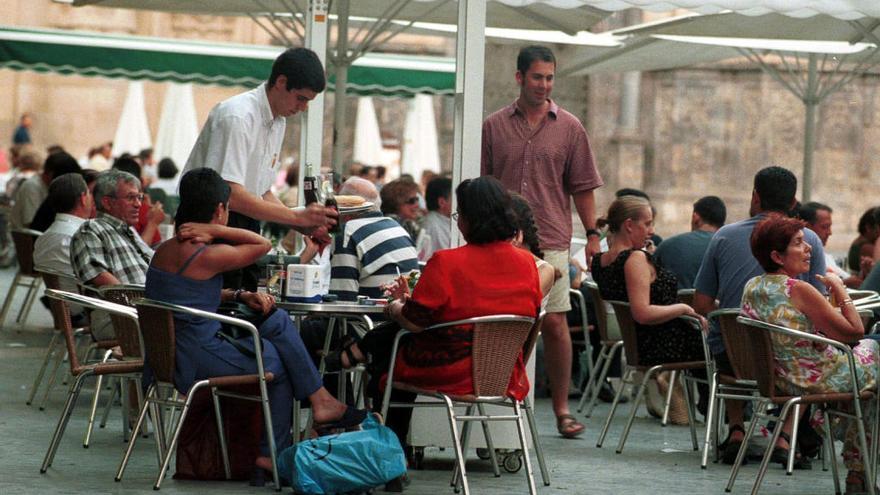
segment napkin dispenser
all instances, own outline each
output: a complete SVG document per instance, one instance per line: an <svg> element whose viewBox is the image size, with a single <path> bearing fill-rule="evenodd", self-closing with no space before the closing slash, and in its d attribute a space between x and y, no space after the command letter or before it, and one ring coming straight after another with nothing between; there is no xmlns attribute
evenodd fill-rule
<svg viewBox="0 0 880 495"><path fill-rule="evenodd" d="M317 265L301 264L289 264L287 267L287 282L285 294L285 300L292 302L296 302L317 303L321 301L321 297L326 291L326 286L322 281L322 271L321 266Z"/></svg>

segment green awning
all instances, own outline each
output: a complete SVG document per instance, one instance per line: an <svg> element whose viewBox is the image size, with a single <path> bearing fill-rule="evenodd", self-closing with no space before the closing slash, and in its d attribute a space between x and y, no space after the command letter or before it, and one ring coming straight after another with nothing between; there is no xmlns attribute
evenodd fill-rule
<svg viewBox="0 0 880 495"><path fill-rule="evenodd" d="M227 86L253 87L266 80L270 72L272 62L283 49L282 47L201 42L173 39L98 34L85 32L43 29L23 29L0 26L0 67L18 70L103 77ZM370 53L356 60L349 69L348 92L362 95L409 96L420 93L448 95L454 94L455 74L455 59L438 57ZM333 71L329 71L331 90L333 85Z"/></svg>

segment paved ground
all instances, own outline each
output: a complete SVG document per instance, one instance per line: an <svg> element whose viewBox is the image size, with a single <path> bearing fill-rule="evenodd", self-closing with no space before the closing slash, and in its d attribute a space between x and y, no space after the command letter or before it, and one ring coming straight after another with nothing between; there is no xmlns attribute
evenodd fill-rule
<svg viewBox="0 0 880 495"><path fill-rule="evenodd" d="M81 445L87 411L86 400L81 399L53 465L45 475L39 474L39 467L66 396L66 388L59 386L52 392L45 412L25 405L27 394L51 334L49 313L37 305L23 330L8 322L0 333L0 494L41 493L136 493L149 491L157 469L151 440L141 440L122 483L114 483L113 476L124 448L118 413L114 413L106 430L96 430L90 449L84 450ZM557 436L548 400L539 400L536 404L541 441L546 451L552 478L551 487L540 486L540 476L535 468L540 493L602 494L723 493L728 473L727 466L711 464L707 470L699 470L699 454L691 450L688 429L684 427L661 428L658 421L647 417L642 409L623 454L615 454L614 447L623 424L622 414L615 420L605 448L597 449L594 442L608 409L603 404L587 422L588 430L581 440L565 440ZM818 469L786 477L779 466L771 467L763 486L763 494L808 494L833 492L830 473ZM452 493L448 483L452 465L452 452L428 449L424 469L411 471L412 484L406 493L432 495ZM485 461L479 461L471 451L468 468L472 492L478 494L528 493L523 473L505 474L495 479ZM267 489L252 488L241 482L182 482L169 478L163 484L162 493L268 493ZM744 467L734 493L748 493L756 471L755 464ZM0 269L0 296L5 297L14 272ZM16 299L12 319L20 304L20 295Z"/></svg>

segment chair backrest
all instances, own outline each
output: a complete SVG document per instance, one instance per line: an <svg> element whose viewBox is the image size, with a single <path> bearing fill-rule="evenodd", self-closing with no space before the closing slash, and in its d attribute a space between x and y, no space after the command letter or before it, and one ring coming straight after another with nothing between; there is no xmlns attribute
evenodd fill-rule
<svg viewBox="0 0 880 495"><path fill-rule="evenodd" d="M523 362L527 363L531 357L537 344L537 341L541 334L541 326L546 315L546 312L542 311L535 321L531 330L523 346Z"/></svg>
<svg viewBox="0 0 880 495"><path fill-rule="evenodd" d="M627 364L634 366L640 366L636 329L635 331L636 323L633 317L629 303L621 301L608 301L614 309L623 341Z"/></svg>
<svg viewBox="0 0 880 495"><path fill-rule="evenodd" d="M143 345L138 321L111 313L110 316L116 338L125 357L143 357ZM144 297L144 287L135 285L102 286L98 291L102 299L118 304L134 308L134 301Z"/></svg>
<svg viewBox="0 0 880 495"><path fill-rule="evenodd" d="M537 331L535 324L536 318L523 316L503 314L477 317L435 325L429 328L434 329L445 327L472 325L472 378L475 396L503 397L507 395L507 387L515 365L532 333Z"/></svg>
<svg viewBox="0 0 880 495"><path fill-rule="evenodd" d="M33 259L34 251L34 245L36 238L43 234L42 232L28 229L13 229L11 232L16 251L16 256L18 261L21 274L33 277L37 276L34 270L34 263Z"/></svg>
<svg viewBox="0 0 880 495"><path fill-rule="evenodd" d="M690 306L693 306L694 297L695 293L695 289L680 289L677 293L677 298L680 303L686 304Z"/></svg>
<svg viewBox="0 0 880 495"><path fill-rule="evenodd" d="M156 379L161 382L170 383L174 382L176 344L175 337L175 328L172 310L156 302L145 299L139 299L134 302L141 323L141 333L143 341L145 356Z"/></svg>
<svg viewBox="0 0 880 495"><path fill-rule="evenodd" d="M69 320L70 307L65 303L60 302L56 303L50 297L50 312L53 318L54 328L61 333L65 324L65 310L68 314L67 317ZM68 279L75 283L75 279L64 274L46 270L48 271L39 271L35 272L42 278L44 284L47 289L63 290L61 282L64 278Z"/></svg>
<svg viewBox="0 0 880 495"><path fill-rule="evenodd" d="M733 369L735 377L740 380L757 381L758 371L753 360L751 350L748 332L744 325L737 321L740 312L739 308L727 308L714 311L710 313L709 318L715 320L718 324L727 355Z"/></svg>
<svg viewBox="0 0 880 495"><path fill-rule="evenodd" d="M608 314L605 302L602 298L598 285L594 282L587 281L585 284L592 298L594 310L595 310L599 334L601 340L609 340L608 321Z"/></svg>
<svg viewBox="0 0 880 495"><path fill-rule="evenodd" d="M752 370L755 374L754 378L762 395L771 399L776 396L775 373L775 363L772 340L768 329L764 327L763 322L740 316L736 321L740 323L745 339L745 343L748 347L748 361Z"/></svg>
<svg viewBox="0 0 880 495"><path fill-rule="evenodd" d="M137 313L131 308L100 299L61 290L47 289L45 294L50 298L50 302L61 302L61 306L53 310L53 316L58 313L61 320L56 322L63 334L67 343L69 358L72 370L79 366L76 357L76 348L73 335L73 330L70 318L70 304L75 304L88 309L99 310L118 315L137 321Z"/></svg>

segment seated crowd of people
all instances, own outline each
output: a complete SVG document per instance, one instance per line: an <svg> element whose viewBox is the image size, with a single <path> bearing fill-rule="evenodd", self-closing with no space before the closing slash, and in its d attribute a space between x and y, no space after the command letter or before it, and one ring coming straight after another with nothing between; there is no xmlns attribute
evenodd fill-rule
<svg viewBox="0 0 880 495"><path fill-rule="evenodd" d="M201 167L183 174L177 189L173 162L160 160L156 180L144 172L150 154L117 158L108 170L83 169L69 153L56 149L41 166L31 152L18 155L17 168L33 172L16 184L8 220L10 226L42 231L33 251L36 269L63 273L90 287L124 284L144 284L147 298L215 312L221 302L240 302L264 314L259 327L267 370L275 375L268 390L277 449L290 445L292 399L308 400L316 427L354 427L364 420L367 412L338 401L319 375L317 364L323 358L330 372L367 363L372 410L381 409L383 371L390 365L392 341L401 327L414 333L402 346L394 376L413 384L452 394L472 394L469 327L455 327L439 332L423 332L430 325L488 314L540 314L559 272L543 259L534 217L527 201L490 176L466 180L455 186L456 212L452 212L452 180L437 176L423 187L406 177L383 184L356 174L339 184L337 194L359 197L373 205L362 211L340 213L335 237L327 247L306 236L301 262L329 263L329 292L344 301L389 297L383 321L364 336L346 335L330 355L319 354L327 322L312 318L297 328L269 294L224 286L223 272L250 266L273 248L269 240L249 230L228 226L231 186L215 171ZM716 308L742 308L743 315L855 345L861 387L876 387L879 346L869 338L846 288L880 289L880 241L880 207L868 209L861 221L844 269L824 249L831 234L831 208L816 202L796 206L796 176L782 167L767 167L755 175L748 219L726 225L727 210L720 199L711 195L694 202L690 231L661 240L654 232L655 208L645 193L634 189L620 190L601 221L603 249L583 267L577 256L572 259L572 288L583 289L581 270L588 271L604 299L630 302L641 362L647 364L704 360L701 336L679 320L680 315L698 318L707 333L711 355L722 372L734 373L718 328L705 319ZM254 373L255 361L239 348L253 344L215 339L220 323L177 317L177 389L184 393L195 380L221 375ZM804 345L793 339L774 337L777 388L787 393L841 391L848 364L841 354ZM732 464L744 439L746 413L741 402L727 401L728 437L722 447L722 460ZM852 420L840 430L849 485L865 486L865 471ZM151 202L143 184L151 182L168 196L180 195L173 215L174 235L163 240L158 227L168 220L162 202ZM521 358L509 380L508 395L522 400L531 386ZM412 410L394 408L386 420L405 446ZM96 313L90 317L95 339L113 338L112 322ZM784 425L772 460L786 461L792 434L790 421ZM265 438L255 465L272 469ZM450 247L451 222L455 222L466 243ZM692 305L678 302L678 289L696 289ZM393 402L413 402L416 394L394 390ZM813 454L807 440L798 442L802 464ZM403 274L422 272L413 291ZM597 327L592 309L584 328ZM873 419L877 412L868 406L865 414ZM387 488L402 489L403 479ZM597 331L587 336L597 344ZM705 415L706 397L699 406Z"/></svg>

